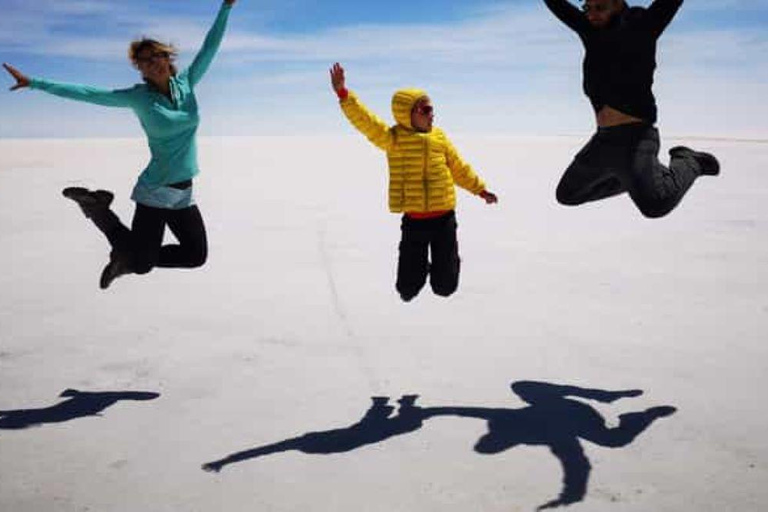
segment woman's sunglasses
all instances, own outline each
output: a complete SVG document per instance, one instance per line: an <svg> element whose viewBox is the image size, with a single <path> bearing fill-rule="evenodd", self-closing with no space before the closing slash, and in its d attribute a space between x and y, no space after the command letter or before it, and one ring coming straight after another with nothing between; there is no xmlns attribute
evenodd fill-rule
<svg viewBox="0 0 768 512"><path fill-rule="evenodd" d="M148 64L156 61L157 60L164 59L169 57L169 53L165 52L155 52L150 55L146 57L137 57L135 61L139 64Z"/></svg>

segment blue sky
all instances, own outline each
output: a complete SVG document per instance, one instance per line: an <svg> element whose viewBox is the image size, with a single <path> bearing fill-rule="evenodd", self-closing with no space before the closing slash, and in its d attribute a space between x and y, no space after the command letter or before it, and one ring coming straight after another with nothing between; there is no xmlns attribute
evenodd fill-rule
<svg viewBox="0 0 768 512"><path fill-rule="evenodd" d="M347 133L349 129L329 88L327 68L337 59L347 67L348 82L371 108L388 120L390 94L401 86L418 86L429 90L437 107L437 123L452 133L586 134L593 129L593 115L580 89L581 46L577 38L551 16L541 0L476 1L428 0L353 1L349 0L238 0L220 55L197 91L203 116L202 135L230 135ZM768 138L768 0L687 0L660 42L656 92L664 134ZM178 62L183 66L193 58L218 8L218 1L0 0L0 58L32 76L113 88L127 86L140 80L126 58L127 43L144 34L175 43L182 51ZM140 128L130 112L80 104L33 91L9 92L0 90L0 137L44 137L141 136ZM649 0L638 0L629 4L648 5ZM4 86L13 84L6 74Z"/></svg>

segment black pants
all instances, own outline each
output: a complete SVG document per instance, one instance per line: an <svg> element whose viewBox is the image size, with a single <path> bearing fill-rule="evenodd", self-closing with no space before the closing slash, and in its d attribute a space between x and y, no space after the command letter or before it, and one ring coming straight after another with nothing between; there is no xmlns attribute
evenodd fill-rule
<svg viewBox="0 0 768 512"><path fill-rule="evenodd" d="M650 218L662 217L674 209L700 173L700 165L689 155L679 155L671 158L669 168L658 161L659 143L658 129L648 124L638 123L607 128L599 128L597 132L576 156L562 177L556 192L558 202L565 205L577 205L627 192L642 214Z"/></svg>
<svg viewBox="0 0 768 512"><path fill-rule="evenodd" d="M91 217L95 224L106 236L115 252L125 259L134 273L141 274L149 273L154 267L177 268L192 268L202 266L207 258L207 240L205 226L197 205L182 209L174 210L151 207L137 203L131 228L126 227L110 209ZM164 232L166 225L178 240L178 244L162 245Z"/></svg>
<svg viewBox="0 0 768 512"><path fill-rule="evenodd" d="M415 219L403 215L401 227L402 235L399 247L399 256L396 287L403 301L409 301L417 295L425 284L427 276L429 274L431 288L435 294L447 297L456 291L459 282L460 262L456 232L457 228L455 213L451 211L443 216L431 219ZM428 256L431 250L431 264Z"/></svg>

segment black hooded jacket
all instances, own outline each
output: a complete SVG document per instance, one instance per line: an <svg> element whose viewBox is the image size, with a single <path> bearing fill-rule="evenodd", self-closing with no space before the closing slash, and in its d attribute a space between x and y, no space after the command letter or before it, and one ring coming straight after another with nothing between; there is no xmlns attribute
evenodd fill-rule
<svg viewBox="0 0 768 512"><path fill-rule="evenodd" d="M612 18L608 26L602 28L592 27L584 12L566 0L544 0L549 9L564 23L578 34L584 45L586 52L583 64L583 89L596 112L606 105L625 113L652 123L657 122L657 108L652 89L656 64L656 42L681 6L683 0L655 0L648 8L624 6L622 10Z"/></svg>

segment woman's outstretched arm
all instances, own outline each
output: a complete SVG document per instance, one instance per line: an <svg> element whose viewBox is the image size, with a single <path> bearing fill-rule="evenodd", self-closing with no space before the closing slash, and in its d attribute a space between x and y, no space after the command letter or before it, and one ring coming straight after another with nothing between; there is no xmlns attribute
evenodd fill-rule
<svg viewBox="0 0 768 512"><path fill-rule="evenodd" d="M206 72L213 60L219 48L224 35L230 11L236 0L225 0L212 26L207 35L201 48L190 66L184 71L188 76L190 81L193 86L197 84Z"/></svg>
<svg viewBox="0 0 768 512"><path fill-rule="evenodd" d="M27 87L44 91L61 97L94 104L113 107L132 107L134 102L134 89L108 90L84 85L61 83L48 80L29 77L11 65L4 62L3 66L16 81L15 85L11 87L11 91Z"/></svg>

